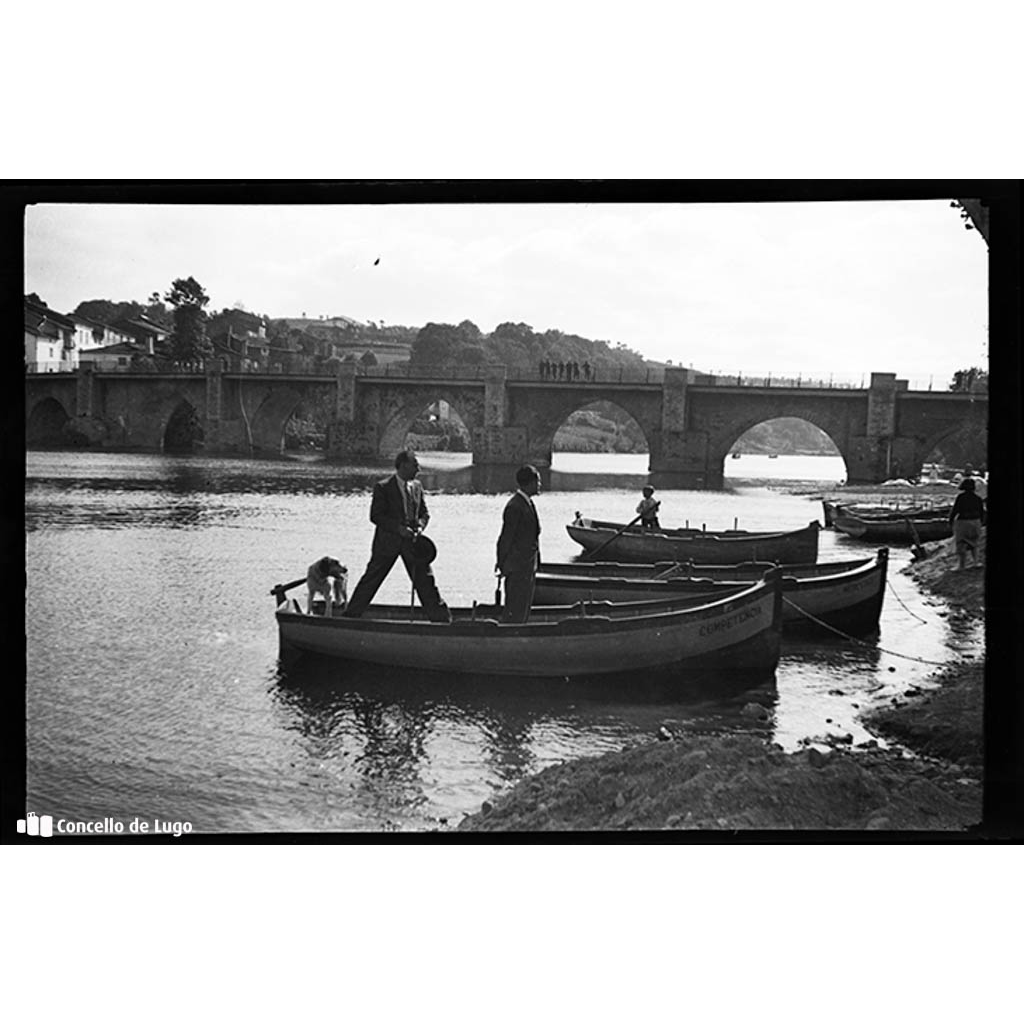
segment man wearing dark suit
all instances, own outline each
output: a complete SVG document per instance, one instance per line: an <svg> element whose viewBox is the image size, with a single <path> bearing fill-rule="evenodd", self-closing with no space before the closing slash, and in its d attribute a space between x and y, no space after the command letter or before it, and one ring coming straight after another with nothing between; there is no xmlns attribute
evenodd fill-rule
<svg viewBox="0 0 1024 1024"><path fill-rule="evenodd" d="M540 561L539 546L540 523L532 498L540 491L540 475L533 465L524 465L516 473L517 490L508 501L503 512L503 526L497 542L496 572L505 577L505 603L502 618L505 622L522 623L527 620L534 592L536 572Z"/></svg>
<svg viewBox="0 0 1024 1024"><path fill-rule="evenodd" d="M427 525L429 517L422 485L415 477L419 469L418 461L412 452L404 450L395 457L395 475L374 485L369 519L376 525L369 564L351 596L344 614L348 617L359 617L364 612L397 560L400 556L430 621L451 622L450 611L440 596L429 563L416 557L413 540Z"/></svg>

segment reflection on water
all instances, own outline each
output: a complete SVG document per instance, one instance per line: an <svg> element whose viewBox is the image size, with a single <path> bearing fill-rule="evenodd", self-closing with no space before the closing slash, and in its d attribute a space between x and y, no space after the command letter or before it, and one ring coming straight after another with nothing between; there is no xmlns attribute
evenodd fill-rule
<svg viewBox="0 0 1024 1024"><path fill-rule="evenodd" d="M29 804L78 819L137 814L192 821L198 832L423 829L458 820L494 793L549 765L652 739L663 725L675 732L751 731L791 748L830 731L866 741L860 710L897 698L954 655L983 655L982 631L922 594L903 572L910 551L894 548L880 633L873 642L786 639L775 677L758 680L721 674L677 688L644 678L627 688L461 678L347 666L316 659L280 667L269 587L302 576L312 560L330 551L359 572L369 553L373 527L368 518L370 484L390 471L388 466L338 467L321 463L32 452L27 460L26 507ZM464 456L423 455L439 586L452 605L492 596L494 546L510 481L479 482ZM635 456L557 465L539 501L544 559L567 562L580 552L563 528L576 511L627 522L640 495ZM667 524L697 521L750 528L794 528L820 516L817 501L751 486L723 492L660 491ZM821 561L872 554L874 548L824 531L819 538ZM408 603L408 580L396 569L379 592L382 603ZM67 598L67 581L87 581L88 614Z"/></svg>
<svg viewBox="0 0 1024 1024"><path fill-rule="evenodd" d="M378 808L384 791L390 804L400 792L402 807L428 808L437 795L427 796L439 770L438 759L473 762L481 800L492 789L515 783L529 773L569 757L615 749L632 740L653 737L662 724L679 731L745 730L771 734L771 713L778 700L773 675L753 679L743 675L696 678L674 686L671 693L662 688L639 687L636 693L624 694L621 687L552 680L511 680L485 675L451 677L429 672L399 671L310 657L279 669L275 699L282 727L302 735L308 754L321 762L342 759L355 783L350 790ZM758 721L743 717L743 708L756 701L766 712ZM458 815L458 807L441 805L434 818Z"/></svg>

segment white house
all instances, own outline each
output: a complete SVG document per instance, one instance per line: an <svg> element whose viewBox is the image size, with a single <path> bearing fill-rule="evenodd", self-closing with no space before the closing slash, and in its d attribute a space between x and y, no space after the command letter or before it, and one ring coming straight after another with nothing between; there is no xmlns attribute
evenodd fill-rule
<svg viewBox="0 0 1024 1024"><path fill-rule="evenodd" d="M75 357L74 325L70 319L26 297L24 304L24 337L26 370L30 372L71 372L77 364Z"/></svg>
<svg viewBox="0 0 1024 1024"><path fill-rule="evenodd" d="M82 352L88 351L122 343L132 343L135 339L131 334L117 329L98 320L75 313L70 313L67 318L74 324L74 342L77 358L75 360L76 366Z"/></svg>

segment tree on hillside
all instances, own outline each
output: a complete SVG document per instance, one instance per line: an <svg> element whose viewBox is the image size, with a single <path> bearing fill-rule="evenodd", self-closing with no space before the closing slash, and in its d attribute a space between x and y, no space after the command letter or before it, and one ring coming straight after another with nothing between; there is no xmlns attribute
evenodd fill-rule
<svg viewBox="0 0 1024 1024"><path fill-rule="evenodd" d="M128 308L130 303L112 301L103 299L84 300L76 306L74 313L83 316L108 324L127 317L131 315Z"/></svg>
<svg viewBox="0 0 1024 1024"><path fill-rule="evenodd" d="M485 350L482 346L478 345L463 345L459 350L456 357L459 364L470 365L481 365L487 362L487 354Z"/></svg>
<svg viewBox="0 0 1024 1024"><path fill-rule="evenodd" d="M457 328L461 341L466 345L480 345L483 340L483 334L474 322L468 320L464 320L459 323Z"/></svg>
<svg viewBox="0 0 1024 1024"><path fill-rule="evenodd" d="M979 367L972 367L956 371L948 389L953 392L961 392L988 393L988 372Z"/></svg>
<svg viewBox="0 0 1024 1024"><path fill-rule="evenodd" d="M154 291L149 297L146 304L143 308L144 314L150 319L166 328L172 327L172 320L171 313L165 305L158 291Z"/></svg>
<svg viewBox="0 0 1024 1024"><path fill-rule="evenodd" d="M200 361L212 354L212 347L206 336L206 315L205 307L209 299L201 285L191 276L185 279L176 279L165 297L172 307L173 330L170 341L172 358L183 362Z"/></svg>
<svg viewBox="0 0 1024 1024"><path fill-rule="evenodd" d="M135 301L114 301L103 299L84 300L76 306L73 313L93 319L105 324L112 324L120 320L133 319L144 316L167 329L173 326L169 312L157 293L153 292L145 305Z"/></svg>
<svg viewBox="0 0 1024 1024"><path fill-rule="evenodd" d="M429 322L420 329L412 346L410 357L410 364L419 366L434 365L455 362L459 351L467 341L462 330L462 325L457 326L450 324Z"/></svg>

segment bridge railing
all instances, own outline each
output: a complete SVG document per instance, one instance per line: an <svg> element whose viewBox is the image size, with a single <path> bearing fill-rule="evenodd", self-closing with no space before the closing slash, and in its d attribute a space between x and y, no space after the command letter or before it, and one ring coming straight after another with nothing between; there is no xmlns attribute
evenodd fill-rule
<svg viewBox="0 0 1024 1024"><path fill-rule="evenodd" d="M588 364L570 364L543 368L525 368L511 367L506 370L506 380L514 382L590 384L662 384L665 377L665 367L593 367ZM865 389L870 385L870 374L821 377L765 374L761 375L716 372L702 373L690 371L689 382L694 385L763 388L795 388L840 390ZM100 369L95 372L105 374L196 374L216 365L225 372L261 376L333 376L333 371L322 368L286 368L279 365L268 366L246 365L232 367L226 359L205 362L145 363ZM375 366L356 366L356 376L372 379L485 380L490 367L474 364L435 364L411 366L407 363L391 363ZM945 387L934 388L934 379L910 379L906 385L910 391L947 391ZM44 372L27 368L26 377L54 376L54 371ZM77 371L63 372L66 377Z"/></svg>

